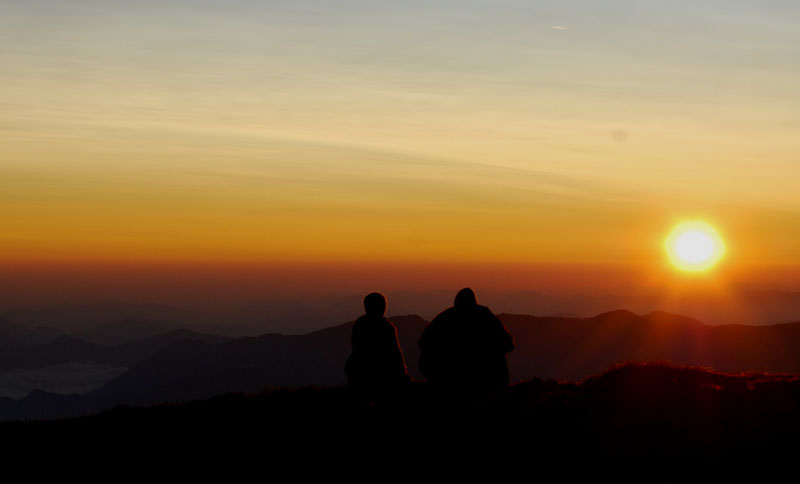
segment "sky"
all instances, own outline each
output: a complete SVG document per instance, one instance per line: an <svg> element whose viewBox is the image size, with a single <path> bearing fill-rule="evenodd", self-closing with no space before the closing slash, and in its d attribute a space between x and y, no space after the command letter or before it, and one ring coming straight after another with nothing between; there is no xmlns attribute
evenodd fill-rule
<svg viewBox="0 0 800 484"><path fill-rule="evenodd" d="M0 286L10 287L19 276L90 267L171 267L220 266L315 275L330 283L345 272L359 289L382 267L407 284L456 284L461 270L477 281L501 267L520 285L539 267L570 267L576 281L605 267L606 283L620 283L632 270L648 281L666 274L663 238L681 220L702 219L717 227L728 249L717 275L785 284L800 260L800 136L800 4L793 1L442 1L72 0L0 1Z"/></svg>

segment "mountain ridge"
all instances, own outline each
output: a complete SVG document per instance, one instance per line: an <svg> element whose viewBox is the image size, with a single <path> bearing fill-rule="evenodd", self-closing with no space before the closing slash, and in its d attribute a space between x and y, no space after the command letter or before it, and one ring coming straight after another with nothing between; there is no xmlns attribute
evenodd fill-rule
<svg viewBox="0 0 800 484"><path fill-rule="evenodd" d="M800 373L800 322L769 326L706 325L694 319L661 311L640 315L628 310L618 309L587 318L547 317L503 313L499 315L518 345L507 357L513 382L536 378L576 381L625 361L666 361L710 367L723 371L786 371ZM206 342L188 339L173 342L131 366L122 374L83 396L92 408L106 408L120 404L145 405L169 401L184 401L234 391L257 391L264 388L311 385L338 385L344 383L344 364L348 355L351 321L299 335L266 334L256 337L245 337L216 342ZM428 322L417 315L391 316L398 329L398 336L410 374L416 381L423 379L417 367L419 352L416 343Z"/></svg>
<svg viewBox="0 0 800 484"><path fill-rule="evenodd" d="M469 391L446 397L425 383L414 383L395 399L367 405L342 385L220 394L207 399L142 407L120 406L91 416L43 422L0 422L0 430L11 442L50 442L55 438L73 438L77 435L119 452L140 451L143 440L185 466L183 457L190 459L203 450L218 459L241 460L253 447L252 435L266 437L256 446L258 455L307 465L309 460L324 456L339 464L356 455L390 454L395 464L397 452L412 450L431 457L444 449L456 456L434 464L446 469L468 457L497 466L497 459L550 465L536 471L537 476L551 475L561 478L585 474L586 480L596 479L604 470L617 480L627 472L631 482L640 482L644 474L640 465L620 466L618 461L597 468L595 459L620 458L638 462L641 457L657 458L654 477L679 482L699 476L697 461L717 463L720 458L752 459L764 458L770 469L776 461L794 462L800 425L796 410L800 405L800 377L759 373L732 374L694 367L657 362L644 364L622 364L574 383L535 378L510 385L504 392L488 397L473 397ZM713 465L713 476L742 477L742 467ZM36 391L28 400L41 406L51 395ZM561 461L583 463L577 471L551 465ZM74 396L59 396L66 409L74 400ZM760 466L756 478L765 476Z"/></svg>

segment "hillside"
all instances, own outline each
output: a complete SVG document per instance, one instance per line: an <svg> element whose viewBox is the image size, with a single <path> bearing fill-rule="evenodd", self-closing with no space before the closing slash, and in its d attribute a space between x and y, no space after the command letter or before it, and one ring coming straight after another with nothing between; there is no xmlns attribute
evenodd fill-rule
<svg viewBox="0 0 800 484"><path fill-rule="evenodd" d="M614 457L661 457L676 464L699 458L711 463L715 458L768 456L779 460L796 454L800 432L800 382L796 377L761 374L727 374L665 364L626 364L574 384L535 379L512 385L504 395L486 399L473 399L466 393L450 397L442 397L420 382L394 400L370 406L356 400L343 386L229 394L179 405L161 405L149 408L120 407L95 416L49 422L0 424L0 431L9 439L25 438L40 441L75 435L110 445L119 451L156 435L167 436L171 456L201 448L209 454L235 456L251 447L247 436L262 436L258 450L286 456L337 455L356 449L411 449L418 455L454 447L524 459L541 461L549 456L577 460Z"/></svg>
<svg viewBox="0 0 800 484"><path fill-rule="evenodd" d="M206 335L201 339L190 333L174 332L108 351L84 344L95 354L129 368L123 373L95 390L74 399L65 407L63 397L54 394L49 408L47 393L37 395L37 405L34 409L23 400L0 407L0 419L39 418L86 414L121 404L149 404L205 398L222 393L240 391L252 392L271 387L342 384L345 380L343 367L350 350L349 339L351 322L302 335L271 334L227 340ZM576 381L624 361L668 361L680 364L706 366L716 370L737 372L751 370L800 373L800 323L766 326L709 326L690 318L662 312L639 315L622 309L587 318L545 317L503 314L499 315L516 341L516 348L508 357L512 382L538 378ZM427 322L418 316L397 316L390 318L395 322L410 374L417 382L422 379L417 367L419 355L417 342ZM64 349L64 354L80 346L74 341Z"/></svg>
<svg viewBox="0 0 800 484"><path fill-rule="evenodd" d="M661 312L641 316L620 309L590 318L554 318L517 315L500 315L518 345L508 358L512 381L540 378L576 380L623 361L669 361L682 364L708 366L718 370L735 371L755 370L800 372L800 323L760 327L730 326L708 326L690 318ZM149 403L207 397L225 391L253 391L272 386L330 385L344 383L343 367L349 352L350 322L304 335L284 335L270 334L255 338L241 338L220 344L213 344L185 341L168 347L132 367L124 374L89 395L114 403ZM417 342L427 322L417 316L394 316L400 341L410 373L417 380L423 379L416 366L419 356Z"/></svg>
<svg viewBox="0 0 800 484"><path fill-rule="evenodd" d="M508 356L512 379L526 379L535 377L563 379L579 379L622 361L652 361L663 360L684 364L706 366L722 371L738 371L755 370L800 373L800 323L760 326L731 325L709 326L690 318L662 312L655 312L640 316L624 309L601 314L591 318L546 318L523 315L499 315L517 341L517 349Z"/></svg>
<svg viewBox="0 0 800 484"><path fill-rule="evenodd" d="M334 385L344 382L343 368L349 352L351 322L302 335L287 335L269 334L258 337L248 337L217 344L211 344L198 341L183 341L168 347L132 367L126 373L86 396L111 404L122 403L147 403L208 397L218 393L236 391L253 391L272 386ZM400 339L404 349L408 348L406 358L415 358L416 341L427 322L416 316L394 317L399 328L403 328Z"/></svg>

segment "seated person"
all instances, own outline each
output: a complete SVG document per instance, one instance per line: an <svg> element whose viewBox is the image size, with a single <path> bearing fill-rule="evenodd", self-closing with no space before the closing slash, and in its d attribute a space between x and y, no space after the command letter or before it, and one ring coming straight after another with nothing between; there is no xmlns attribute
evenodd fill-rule
<svg viewBox="0 0 800 484"><path fill-rule="evenodd" d="M399 346L396 328L384 315L386 308L386 300L382 294L374 292L367 295L364 300L366 314L358 318L353 325L351 337L352 352L345 365L348 386L370 401L397 390L410 382L402 351Z"/></svg>
<svg viewBox="0 0 800 484"><path fill-rule="evenodd" d="M429 383L443 389L461 391L491 392L505 388L509 383L509 373L506 354L514 349L515 343L503 324L487 307L478 304L474 292L469 288L463 288L456 296L453 307L446 309L436 316L425 329L418 343L420 350L419 368Z"/></svg>

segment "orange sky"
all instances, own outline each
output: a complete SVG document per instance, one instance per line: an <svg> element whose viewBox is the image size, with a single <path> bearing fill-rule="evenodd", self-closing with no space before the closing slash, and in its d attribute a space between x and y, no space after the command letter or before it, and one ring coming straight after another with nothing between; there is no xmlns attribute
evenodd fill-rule
<svg viewBox="0 0 800 484"><path fill-rule="evenodd" d="M188 10L184 2L145 2L137 9L91 1L63 4L49 1L9 6L2 18L0 109L0 265L10 274L22 267L158 264L271 266L404 267L477 267L487 280L495 266L631 267L646 280L664 271L663 238L679 220L701 218L717 226L729 249L717 274L735 274L738 282L760 281L768 269L800 265L798 99L798 9L791 5L731 5L727 2L602 2L579 1L547 6L511 1L459 6L447 1L392 8L347 1L335 8L322 1L296 6L237 1L222 10L208 2ZM788 271L774 270L771 283L786 284ZM351 271L355 287L370 279L363 271ZM614 270L600 282L612 284Z"/></svg>

